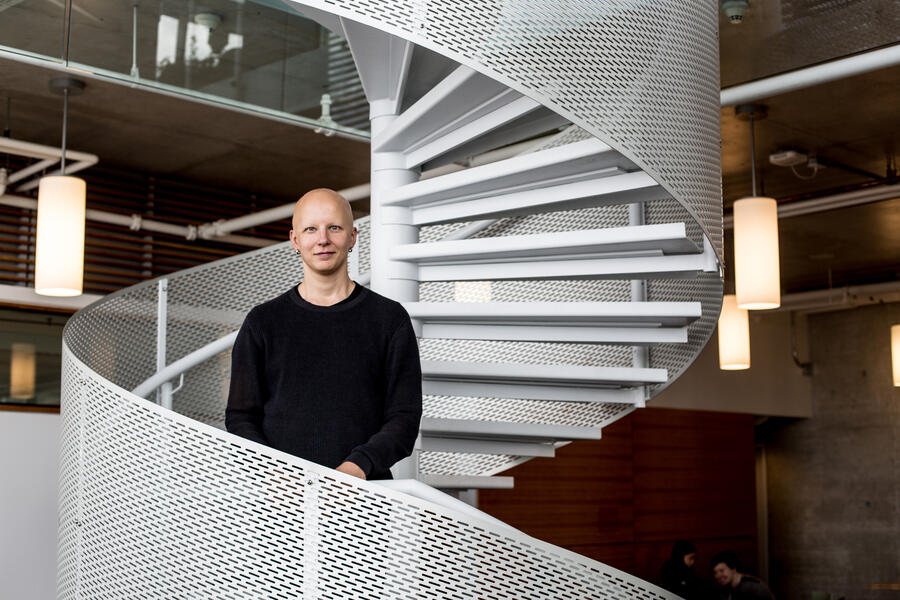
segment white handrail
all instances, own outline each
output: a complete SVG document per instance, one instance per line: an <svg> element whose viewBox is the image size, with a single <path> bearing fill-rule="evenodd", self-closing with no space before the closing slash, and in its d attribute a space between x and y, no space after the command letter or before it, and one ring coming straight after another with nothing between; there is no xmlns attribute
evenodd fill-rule
<svg viewBox="0 0 900 600"><path fill-rule="evenodd" d="M231 348L239 332L235 331L215 341L192 352L162 369L132 390L132 393L146 399L156 388L182 374L191 368L200 364L212 357Z"/></svg>

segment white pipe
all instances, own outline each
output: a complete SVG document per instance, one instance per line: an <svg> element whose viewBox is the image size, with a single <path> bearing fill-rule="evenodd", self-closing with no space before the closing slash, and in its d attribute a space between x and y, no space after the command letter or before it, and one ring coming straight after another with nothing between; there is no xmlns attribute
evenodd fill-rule
<svg viewBox="0 0 900 600"><path fill-rule="evenodd" d="M823 289L784 295L781 299L781 307L771 312L800 311L810 313L850 309L861 306L886 302L895 302L900 300L900 281L889 282L829 289Z"/></svg>
<svg viewBox="0 0 900 600"><path fill-rule="evenodd" d="M125 215L96 210L89 208L86 212L86 219L93 221L124 226L136 231L142 230L182 237L188 240L196 239L197 228L191 225L187 226L166 223L143 218L139 215ZM226 235L216 238L216 241L259 248L268 246L279 242L268 239L237 235ZM0 197L0 205L32 210L37 210L37 199L6 194Z"/></svg>
<svg viewBox="0 0 900 600"><path fill-rule="evenodd" d="M900 198L900 184L866 188L861 190L843 193L784 204L778 206L778 215L779 219L823 212L887 200ZM724 228L729 229L733 227L733 215L723 217Z"/></svg>
<svg viewBox="0 0 900 600"><path fill-rule="evenodd" d="M58 160L61 158L61 148L49 146L8 138L0 137L0 151L27 157L41 159L54 158ZM66 149L66 161L94 161L95 164L98 160L98 156L92 154L70 150Z"/></svg>
<svg viewBox="0 0 900 600"><path fill-rule="evenodd" d="M727 106L746 103L807 87L872 71L900 64L900 43L886 48L879 49L778 75L724 89L720 93L720 106Z"/></svg>
<svg viewBox="0 0 900 600"><path fill-rule="evenodd" d="M288 218L292 216L296 201L280 206L253 213L240 217L203 224L198 227L198 233L201 238L206 239L220 238L228 233ZM371 186L367 183L337 191L349 202L352 202L369 197Z"/></svg>
<svg viewBox="0 0 900 600"><path fill-rule="evenodd" d="M61 160L63 152L60 148L7 138L0 138L0 152L40 159L37 163L24 168L8 176L7 184L11 184L24 179L51 166ZM99 158L93 154L65 149L65 156L68 166L66 170L67 174L74 173L92 166L98 162ZM36 188L39 184L39 180L33 180L18 187L16 191L26 191ZM55 170L47 175L58 175L61 170ZM5 192L5 187L0 193Z"/></svg>
<svg viewBox="0 0 900 600"><path fill-rule="evenodd" d="M185 356L162 369L132 390L132 393L145 398L157 388L169 381L222 352L229 350L233 345L238 333L235 331Z"/></svg>

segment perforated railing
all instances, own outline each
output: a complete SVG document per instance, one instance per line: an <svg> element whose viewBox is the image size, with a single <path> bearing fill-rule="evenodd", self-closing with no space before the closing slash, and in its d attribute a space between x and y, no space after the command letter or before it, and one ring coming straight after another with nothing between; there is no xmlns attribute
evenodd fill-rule
<svg viewBox="0 0 900 600"><path fill-rule="evenodd" d="M601 564L541 542L502 525L353 478L222 432L231 356L226 351L187 371L171 412L128 392L156 372L157 286L153 280L112 295L72 317L64 334L59 573L59 598L415 598L496 599L675 598L662 590ZM496 0L311 0L300 3L364 23L436 51L516 89L571 120L576 125L552 141L558 146L597 136L652 176L672 197L645 203L646 224L685 222L689 238L702 248L706 239L721 256L715 5L685 1L667 3L596 0L531 3ZM167 364L236 330L249 308L283 292L302 278L300 259L284 244L173 274L167 278ZM428 395L424 399L424 417L437 420L600 428L634 410L633 404ZM633 366L632 348L622 345L478 340L421 339L423 360L585 366ZM691 363L713 330L722 289L718 274L710 271L690 280L648 280L646 301L702 301L702 317L688 326L688 344L660 344L649 349L649 366L668 369L668 383L649 387L650 396L659 392ZM629 281L599 280L491 281L494 302L631 302ZM608 206L500 219L475 237L498 237L628 226L627 206ZM524 460L522 456L423 451L419 464L426 475L493 475ZM419 301L456 302L459 288L449 281L419 284ZM369 222L362 219L356 257L361 274L369 270ZM420 228L420 241L437 240L466 223Z"/></svg>
<svg viewBox="0 0 900 600"><path fill-rule="evenodd" d="M65 330L60 505L60 598L487 598L665 598L665 593L621 572L514 532L327 469L220 431L230 360L227 352L186 373L184 388L176 394L173 413L126 391L155 372L156 286L153 280L110 296L75 315ZM276 246L176 274L168 278L170 361L235 329L250 306L285 289L300 278L300 262L287 246ZM457 418L558 419L541 413L542 405L557 410L553 403L537 403L519 411L504 401L455 403L455 412L441 413L431 399L428 410ZM472 456L478 470L498 470L514 458ZM437 474L452 469L455 458L436 453L430 459ZM569 418L576 422L592 419L573 411Z"/></svg>

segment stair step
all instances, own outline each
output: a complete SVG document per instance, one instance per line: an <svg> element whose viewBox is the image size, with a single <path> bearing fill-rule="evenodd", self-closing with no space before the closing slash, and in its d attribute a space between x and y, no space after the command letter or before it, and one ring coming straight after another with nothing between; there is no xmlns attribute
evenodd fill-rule
<svg viewBox="0 0 900 600"><path fill-rule="evenodd" d="M533 234L493 238L467 239L395 246L391 251L391 259L415 262L421 264L455 264L476 262L511 262L547 258L559 259L573 257L586 258L603 257L612 254L655 252L661 254L679 254L700 253L701 249L686 236L686 228L682 222L653 225Z"/></svg>
<svg viewBox="0 0 900 600"><path fill-rule="evenodd" d="M594 440L601 439L601 429L597 427L588 427L544 424L488 421L423 417L420 428L423 436L437 437L441 436L474 438L487 440L506 441L554 442L560 440Z"/></svg>
<svg viewBox="0 0 900 600"><path fill-rule="evenodd" d="M702 306L699 302L561 302L519 303L486 302L482 303L405 303L404 306L412 318L422 323L421 337L432 338L626 344L687 343L687 325L701 316Z"/></svg>
<svg viewBox="0 0 900 600"><path fill-rule="evenodd" d="M401 186L387 193L384 204L414 207L413 220L417 225L545 212L610 204L638 202L667 197L667 193L650 177L637 169L636 165L594 138L559 147L523 155Z"/></svg>
<svg viewBox="0 0 900 600"><path fill-rule="evenodd" d="M430 243L398 245L390 251L393 260L417 263L419 281L449 281L515 279L592 278L637 278L693 276L710 267L708 257L687 237L683 222L666 224L515 236L444 241Z"/></svg>
<svg viewBox="0 0 900 600"><path fill-rule="evenodd" d="M555 445L551 442L536 442L501 440L492 440L435 436L423 436L421 442L421 450L431 452L449 452L456 453L502 455L538 457L555 457Z"/></svg>
<svg viewBox="0 0 900 600"><path fill-rule="evenodd" d="M539 103L465 66L460 66L399 116L389 127L373 138L372 147L373 152L403 152L406 156L407 168L414 168L466 143L540 108Z"/></svg>
<svg viewBox="0 0 900 600"><path fill-rule="evenodd" d="M460 361L438 361L422 360L423 392L432 395L512 398L565 401L623 403L637 405L643 403L643 390L638 386L667 382L667 369L620 367L593 367L566 365L548 365L464 362Z"/></svg>
<svg viewBox="0 0 900 600"><path fill-rule="evenodd" d="M507 476L470 476L448 475L438 475L424 474L424 483L432 487L439 489L512 489L514 486L514 478Z"/></svg>
<svg viewBox="0 0 900 600"><path fill-rule="evenodd" d="M546 134L551 134L570 124L569 120L546 108L538 109L481 136L457 147L421 165L423 171L430 170L457 161L461 161L476 156L510 145L525 141Z"/></svg>

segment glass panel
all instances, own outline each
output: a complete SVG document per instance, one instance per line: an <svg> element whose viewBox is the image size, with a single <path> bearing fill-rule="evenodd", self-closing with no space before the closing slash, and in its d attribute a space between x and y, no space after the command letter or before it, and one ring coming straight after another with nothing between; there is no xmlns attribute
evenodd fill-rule
<svg viewBox="0 0 900 600"><path fill-rule="evenodd" d="M720 35L721 85L726 87L900 42L900 3L896 0L773 0L765 2L752 1L740 25L731 25L720 9Z"/></svg>
<svg viewBox="0 0 900 600"><path fill-rule="evenodd" d="M13 49L59 59L63 57L64 2L52 2L45 0L0 0L0 45Z"/></svg>
<svg viewBox="0 0 900 600"><path fill-rule="evenodd" d="M129 2L91 3L93 13L77 12L73 14L69 57L72 62L151 82L190 90L212 96L314 119L322 114L322 94L331 94L333 117L340 125L359 129L368 128L367 106L346 42L282 4L236 0L209 0L204 2L165 0L156 3L141 3L136 10Z"/></svg>
<svg viewBox="0 0 900 600"><path fill-rule="evenodd" d="M59 406L60 398L62 330L69 315L2 309L0 313L0 404L35 406Z"/></svg>

